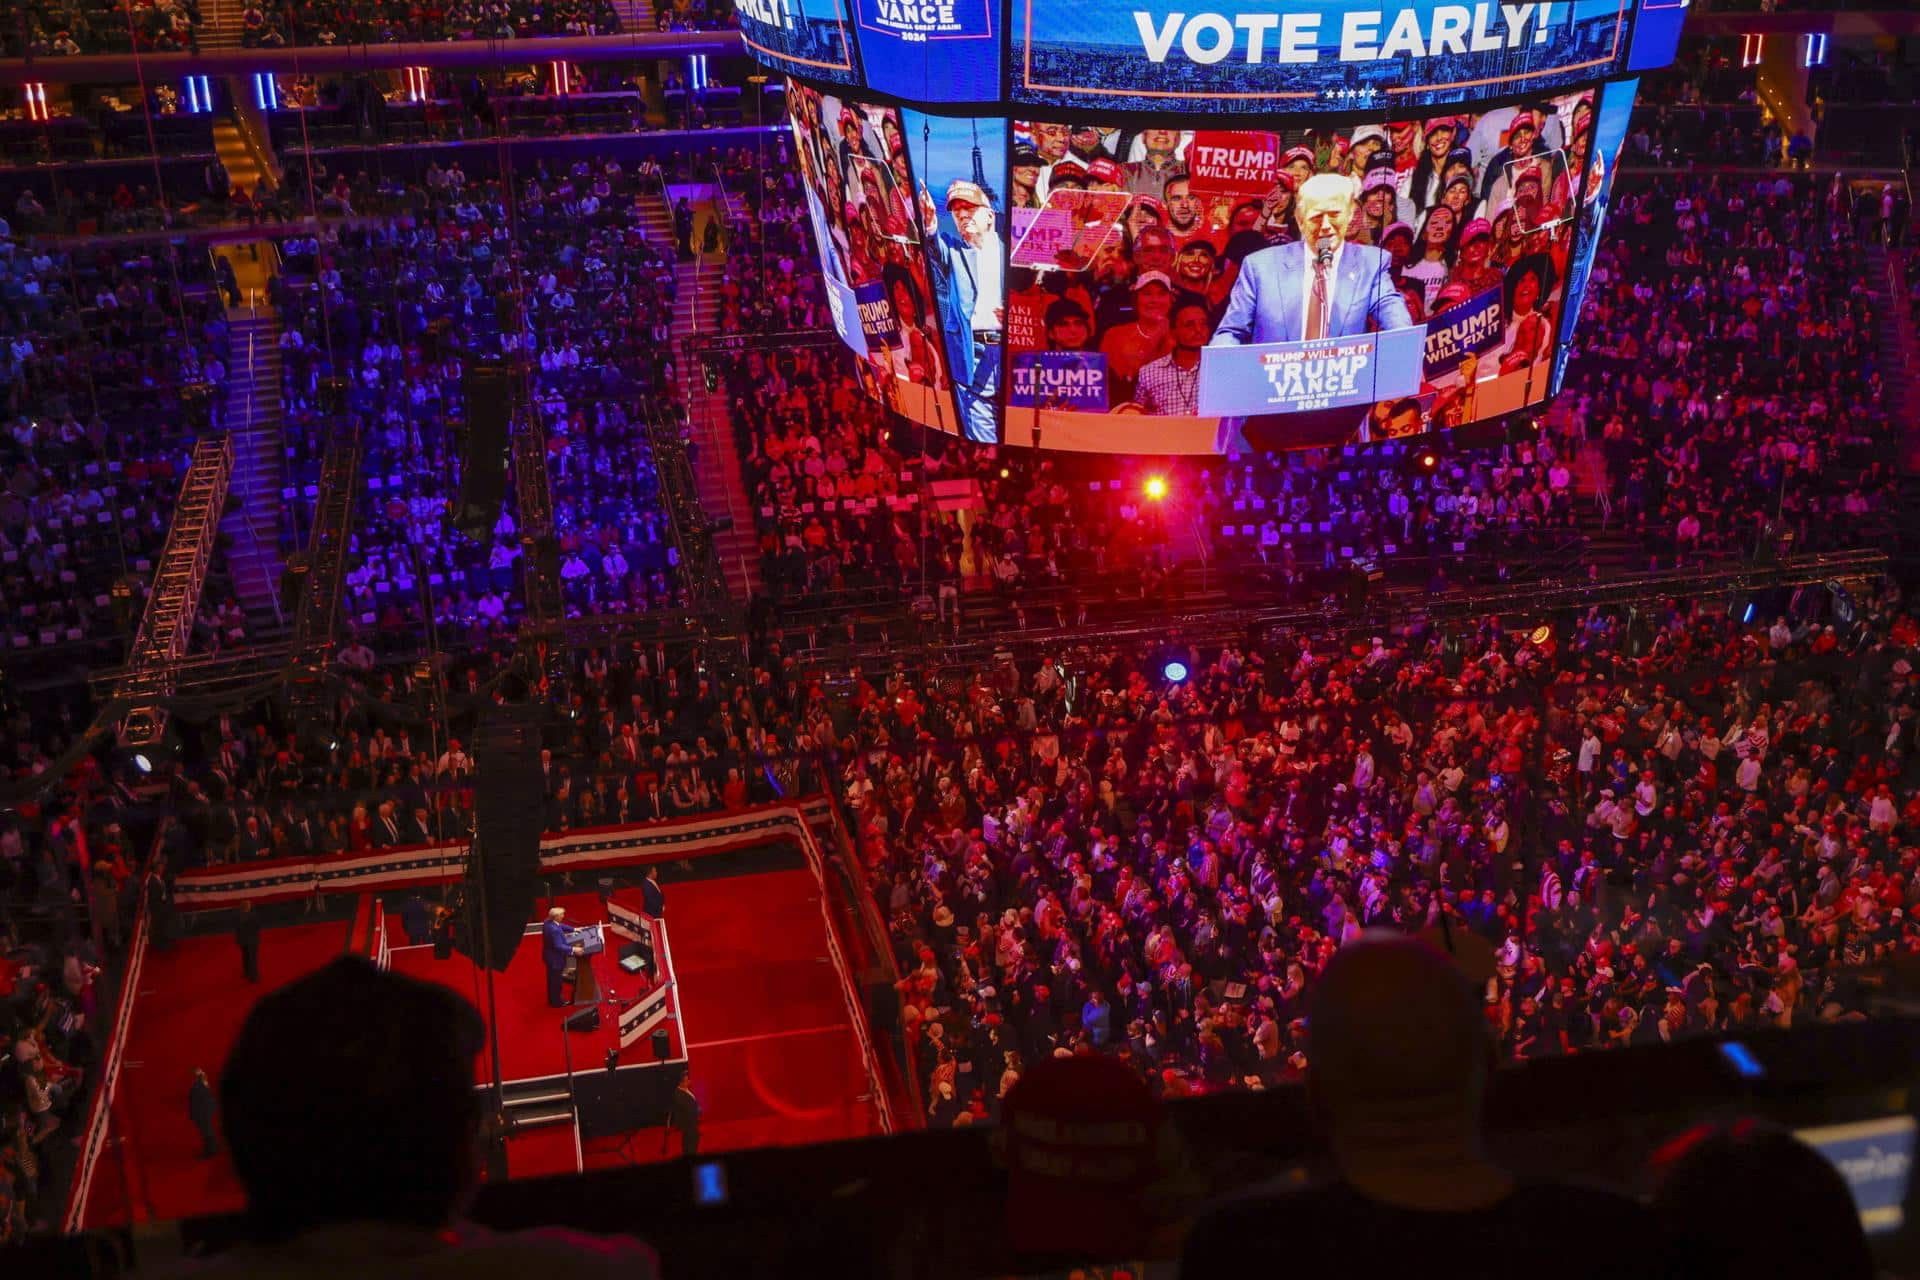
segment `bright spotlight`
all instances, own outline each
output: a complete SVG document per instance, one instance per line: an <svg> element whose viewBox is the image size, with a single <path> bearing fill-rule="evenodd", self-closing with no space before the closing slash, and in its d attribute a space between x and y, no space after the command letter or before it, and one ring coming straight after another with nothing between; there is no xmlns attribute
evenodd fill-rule
<svg viewBox="0 0 1920 1280"><path fill-rule="evenodd" d="M1163 669L1164 676L1171 683L1180 683L1187 679L1189 671L1185 664L1177 660L1171 660L1166 663Z"/></svg>
<svg viewBox="0 0 1920 1280"><path fill-rule="evenodd" d="M136 768L143 774L150 774L153 770L153 761L144 753L135 753L132 757L132 761Z"/></svg>
<svg viewBox="0 0 1920 1280"><path fill-rule="evenodd" d="M1147 498L1156 502L1162 500L1166 497L1168 489L1167 483L1163 476L1153 475L1146 480L1144 490Z"/></svg>
<svg viewBox="0 0 1920 1280"><path fill-rule="evenodd" d="M1416 465L1422 472L1431 472L1437 468L1440 460L1437 452L1431 449L1425 449L1416 454Z"/></svg>

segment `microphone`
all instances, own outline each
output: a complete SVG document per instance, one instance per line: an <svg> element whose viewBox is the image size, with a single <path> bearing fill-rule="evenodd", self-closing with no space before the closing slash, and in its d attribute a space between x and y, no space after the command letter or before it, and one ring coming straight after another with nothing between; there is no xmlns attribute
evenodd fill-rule
<svg viewBox="0 0 1920 1280"><path fill-rule="evenodd" d="M1323 267L1330 266L1335 254L1336 242L1332 235L1323 235L1316 241L1316 259L1319 265Z"/></svg>

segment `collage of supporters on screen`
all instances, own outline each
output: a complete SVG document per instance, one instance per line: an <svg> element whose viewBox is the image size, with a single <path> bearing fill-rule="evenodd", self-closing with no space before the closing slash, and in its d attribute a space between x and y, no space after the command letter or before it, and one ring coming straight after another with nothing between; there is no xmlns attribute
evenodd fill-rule
<svg viewBox="0 0 1920 1280"><path fill-rule="evenodd" d="M910 420L984 441L1044 439L1050 447L1149 449L1182 424L1202 424L1200 352L1210 345L1334 339L1420 326L1424 333L1417 389L1331 419L1335 434L1296 445L1401 437L1497 416L1546 398L1595 130L1594 90L1482 112L1280 134L1118 127L1095 120L974 122L843 100L795 83L788 100L837 328L864 361L868 391ZM1137 438L1115 423L1075 430L1076 415L1144 415L1166 420Z"/></svg>
<svg viewBox="0 0 1920 1280"><path fill-rule="evenodd" d="M1572 245L1578 184L1593 137L1594 101L1586 92L1476 115L1451 115L1295 135L1113 128L1094 121L1014 122L1008 356L1016 408L1025 385L1038 387L1041 408L1183 416L1197 414L1199 352L1227 324L1238 341L1294 340L1424 324L1428 337L1420 392L1375 406L1359 435L1380 439L1453 426L1520 407L1545 396ZM1332 289L1313 324L1303 229L1307 209L1344 228ZM1270 332L1248 331L1231 303L1244 275L1279 275L1276 292L1299 316L1282 316ZM1050 378L1025 371L1098 358L1104 398L1045 397ZM1399 295L1383 306L1339 296L1344 281L1379 276Z"/></svg>

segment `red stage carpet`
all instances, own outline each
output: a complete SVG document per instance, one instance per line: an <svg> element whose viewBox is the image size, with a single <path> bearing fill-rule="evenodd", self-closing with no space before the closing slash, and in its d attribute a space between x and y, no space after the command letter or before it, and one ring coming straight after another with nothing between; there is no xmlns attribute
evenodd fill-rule
<svg viewBox="0 0 1920 1280"><path fill-rule="evenodd" d="M157 1220L240 1209L243 1197L226 1155L202 1159L200 1140L187 1112L193 1068L203 1067L217 1086L220 1067L254 999L326 964L345 950L349 924L337 921L264 929L260 952L260 982L253 986L243 981L239 949L229 934L182 938L170 952L148 951L130 1027L114 1113L121 1148L102 1152L83 1225L89 1229L125 1222L128 1203L142 1203Z"/></svg>
<svg viewBox="0 0 1920 1280"><path fill-rule="evenodd" d="M702 1150L717 1151L860 1136L875 1132L857 1043L827 950L812 874L797 870L669 884L667 922L682 1020L674 1029L675 1052L686 1036L694 1090L702 1101ZM227 934L183 940L172 953L150 953L132 1020L117 1113L127 1158L103 1154L84 1225L97 1228L126 1221L126 1204L138 1201L161 1220L238 1209L242 1197L225 1156L203 1161L185 1103L193 1066L205 1066L214 1077L254 997L324 964L344 948L348 925L335 922L267 930L263 937L260 986L249 988L240 978L238 951ZM560 1074L566 1058L558 1012L547 1007L537 937L528 937L494 987L505 1080ZM573 1172L575 1143L569 1126L551 1125L517 1135L509 1144L509 1170L515 1178ZM394 970L444 983L486 1008L474 965L461 957L435 962L430 949L406 949L394 919ZM584 1145L587 1168L667 1158L660 1128ZM609 1015L598 1032L571 1036L575 1070L600 1068L618 1034ZM577 923L600 919L598 904L590 893L561 898ZM602 956L597 972L616 993L630 996L635 982ZM644 1041L621 1055L623 1064L653 1060Z"/></svg>

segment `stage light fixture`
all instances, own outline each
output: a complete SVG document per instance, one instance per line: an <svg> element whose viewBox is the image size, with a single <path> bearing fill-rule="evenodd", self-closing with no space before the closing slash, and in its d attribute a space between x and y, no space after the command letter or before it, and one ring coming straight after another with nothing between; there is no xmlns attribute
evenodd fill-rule
<svg viewBox="0 0 1920 1280"><path fill-rule="evenodd" d="M1189 674L1189 670L1185 663L1178 660L1169 660L1163 668L1163 674L1169 682L1177 684L1185 681Z"/></svg>
<svg viewBox="0 0 1920 1280"><path fill-rule="evenodd" d="M154 766L151 758L145 752L135 752L131 758L132 762L141 774L151 774Z"/></svg>
<svg viewBox="0 0 1920 1280"><path fill-rule="evenodd" d="M1415 464L1418 470L1425 473L1430 473L1436 470L1440 461L1439 453L1431 448L1423 448L1415 454Z"/></svg>
<svg viewBox="0 0 1920 1280"><path fill-rule="evenodd" d="M1159 475L1152 475L1146 480L1144 488L1145 494L1149 500L1157 502L1162 500L1167 496L1168 488L1166 479Z"/></svg>

